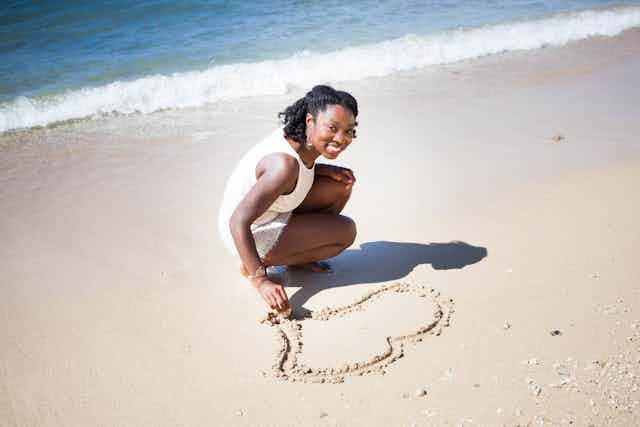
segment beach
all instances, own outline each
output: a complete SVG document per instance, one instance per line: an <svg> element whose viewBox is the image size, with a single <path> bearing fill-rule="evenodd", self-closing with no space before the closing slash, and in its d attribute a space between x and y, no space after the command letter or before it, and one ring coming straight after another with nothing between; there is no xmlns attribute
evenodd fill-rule
<svg viewBox="0 0 640 427"><path fill-rule="evenodd" d="M330 262L335 272L325 275L279 269L300 327L298 360L313 369L349 367L385 352L388 337L401 337L429 324L435 327L402 343L402 356L369 372L358 368L315 376L277 369L281 325L265 323L266 305L241 275L217 234L217 215L226 178L242 154L277 126L277 114L309 88L295 88L286 93L222 100L202 106L140 114L110 114L0 134L0 314L0 424L10 426L256 425L495 426L537 425L622 426L640 425L640 269L634 253L640 242L640 29L631 29L615 37L594 37L557 47L502 53L334 85L353 94L359 101L358 137L336 163L352 168L358 181L343 214L355 219L359 233L353 246ZM386 292L370 302L357 303L364 295L398 283L421 287L418 294ZM321 320L309 315L352 304L353 310Z"/></svg>

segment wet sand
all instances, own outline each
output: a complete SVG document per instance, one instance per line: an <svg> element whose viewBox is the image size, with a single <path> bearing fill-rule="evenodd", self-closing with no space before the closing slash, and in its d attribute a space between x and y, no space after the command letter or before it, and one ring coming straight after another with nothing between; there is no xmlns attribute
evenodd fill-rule
<svg viewBox="0 0 640 427"><path fill-rule="evenodd" d="M344 213L356 219L359 234L353 247L331 261L333 275L282 271L294 310L294 321L265 322L266 306L240 275L216 234L216 215L226 177L241 154L276 125L276 114L303 92L215 104L209 107L142 115L103 117L0 136L0 315L0 418L8 425L569 425L639 425L640 380L640 271L635 253L640 243L640 54L640 31L628 31L615 38L595 38L563 47L505 54L335 87L349 89L360 102L358 138L339 161L355 170L358 181ZM402 336L402 356L391 343ZM395 293L397 288L421 291Z"/></svg>

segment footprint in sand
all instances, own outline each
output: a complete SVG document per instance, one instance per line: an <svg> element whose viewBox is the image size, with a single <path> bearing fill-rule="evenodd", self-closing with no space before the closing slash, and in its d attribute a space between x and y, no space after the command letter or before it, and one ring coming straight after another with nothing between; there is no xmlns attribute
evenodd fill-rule
<svg viewBox="0 0 640 427"><path fill-rule="evenodd" d="M443 329L449 326L451 317L454 312L453 300L443 298L438 291L425 286L401 282L383 286L367 293L356 301L348 305L335 308L327 307L311 313L309 317L301 319L290 319L279 317L272 312L261 322L275 329L279 344L272 369L273 376L286 381L297 382L332 383L344 382L345 377L375 373L384 373L385 368L404 356L404 347L406 343L419 343L428 335L440 335ZM339 364L340 367L311 367L302 362L304 324L315 321L326 322L359 311L365 310L375 301L395 294L411 294L421 298L428 298L433 304L434 309L431 317L425 320L414 329L404 335L388 336L382 340L387 342L384 351L372 355L360 361Z"/></svg>

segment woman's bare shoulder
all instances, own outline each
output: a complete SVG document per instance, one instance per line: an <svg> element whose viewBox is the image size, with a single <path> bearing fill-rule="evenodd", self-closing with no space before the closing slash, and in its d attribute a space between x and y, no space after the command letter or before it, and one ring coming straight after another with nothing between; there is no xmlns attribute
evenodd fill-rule
<svg viewBox="0 0 640 427"><path fill-rule="evenodd" d="M256 179L264 178L273 179L280 181L287 181L293 179L297 179L299 165L297 160L292 155L282 152L274 152L263 157L256 165Z"/></svg>

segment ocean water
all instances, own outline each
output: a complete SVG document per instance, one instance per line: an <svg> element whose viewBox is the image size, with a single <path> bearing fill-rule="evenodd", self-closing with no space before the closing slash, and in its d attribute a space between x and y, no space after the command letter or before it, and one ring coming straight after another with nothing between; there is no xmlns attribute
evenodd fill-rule
<svg viewBox="0 0 640 427"><path fill-rule="evenodd" d="M295 87L308 89L315 84L351 81L513 50L526 50L563 44L597 35L614 36L627 29L640 26L640 1L574 0L415 0L293 1L177 1L159 0L86 2L82 1L4 1L0 11L0 131L46 125L61 121L111 113L151 113L162 109L198 106L217 101L257 95L282 94Z"/></svg>

